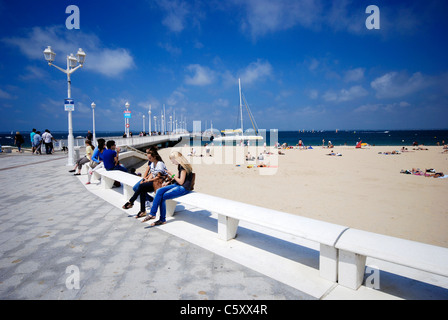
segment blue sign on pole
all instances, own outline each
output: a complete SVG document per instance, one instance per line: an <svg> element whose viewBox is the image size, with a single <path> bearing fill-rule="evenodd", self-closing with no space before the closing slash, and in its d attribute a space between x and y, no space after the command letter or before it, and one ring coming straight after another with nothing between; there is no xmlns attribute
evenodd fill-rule
<svg viewBox="0 0 448 320"><path fill-rule="evenodd" d="M131 111L127 110L125 111L124 112L124 118L126 119L127 118L131 118Z"/></svg>
<svg viewBox="0 0 448 320"><path fill-rule="evenodd" d="M72 99L65 99L64 103L64 107L65 111L74 111L74 100Z"/></svg>

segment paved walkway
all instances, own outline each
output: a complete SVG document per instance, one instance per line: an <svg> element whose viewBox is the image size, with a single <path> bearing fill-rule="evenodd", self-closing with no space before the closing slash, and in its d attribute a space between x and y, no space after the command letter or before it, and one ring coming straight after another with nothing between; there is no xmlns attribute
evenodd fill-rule
<svg viewBox="0 0 448 320"><path fill-rule="evenodd" d="M309 295L181 239L157 228L146 228L139 221L126 215L119 209L91 193L68 171L66 155L60 154L41 156L18 154L0 155L0 193L1 197L0 218L0 299L190 299L194 300L247 299L316 299Z"/></svg>
<svg viewBox="0 0 448 320"><path fill-rule="evenodd" d="M381 290L376 290L363 286L355 292L319 277L318 266L318 249L315 244L302 243L300 239L282 238L281 234L270 234L241 223L237 239L225 243L216 237L216 220L211 213L192 208L185 208L177 213L172 223L156 228L150 228L133 217L131 210L125 212L120 208L123 203L122 195L113 190L104 190L94 183L86 187L83 183L84 175L78 178L68 173L67 156L61 153L53 155L12 154L0 154L0 271L0 300L13 299L75 299L226 300L290 300L313 299L448 299L448 279L369 259L367 264L381 268Z"/></svg>

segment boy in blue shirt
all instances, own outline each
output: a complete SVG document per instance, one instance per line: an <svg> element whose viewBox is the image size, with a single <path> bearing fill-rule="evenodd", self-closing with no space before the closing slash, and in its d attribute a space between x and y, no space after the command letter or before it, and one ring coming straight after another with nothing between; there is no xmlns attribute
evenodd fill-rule
<svg viewBox="0 0 448 320"><path fill-rule="evenodd" d="M104 150L102 156L105 169L109 171L110 170L119 170L124 172L128 172L128 170L123 166L119 164L118 157L118 153L119 155L120 148L116 147L115 142L116 141L110 140L106 143L107 148L108 149Z"/></svg>

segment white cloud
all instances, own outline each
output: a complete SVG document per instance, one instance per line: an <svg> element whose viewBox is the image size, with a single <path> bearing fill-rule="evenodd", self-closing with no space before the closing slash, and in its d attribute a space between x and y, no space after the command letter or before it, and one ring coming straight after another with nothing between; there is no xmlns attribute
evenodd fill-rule
<svg viewBox="0 0 448 320"><path fill-rule="evenodd" d="M248 30L254 39L265 34L288 29L297 25L308 27L313 26L318 19L321 12L322 11L320 1L316 0L305 0L301 1L283 0L274 1L268 0L250 0L242 2L247 14L245 19L242 24L242 30Z"/></svg>
<svg viewBox="0 0 448 320"><path fill-rule="evenodd" d="M263 61L259 59L255 62L253 62L248 65L240 74L241 81L245 84L251 84L259 80L261 80L272 75L273 69L271 65L268 61Z"/></svg>
<svg viewBox="0 0 448 320"><path fill-rule="evenodd" d="M333 30L338 31L345 31L356 34L366 32L365 23L367 16L362 9L359 11L359 6L352 4L356 2L352 0L339 0L337 1L333 1L325 7L324 18L324 22L330 26Z"/></svg>
<svg viewBox="0 0 448 320"><path fill-rule="evenodd" d="M126 71L134 66L133 58L130 54L128 50L124 49L104 49L97 52L92 52L90 57L88 57L89 61L86 60L85 66L87 70L91 70L102 74L109 77L114 77L122 74Z"/></svg>
<svg viewBox="0 0 448 320"><path fill-rule="evenodd" d="M125 108L125 106L126 102L130 102L126 99L124 98L119 97L121 98L111 98L110 101L109 105L114 108L122 110L126 109ZM131 105L132 108L132 104L130 103Z"/></svg>
<svg viewBox="0 0 448 320"><path fill-rule="evenodd" d="M181 54L182 53L182 49L178 47L171 45L173 44L167 43L159 43L158 46L164 49L169 53L175 56L177 56Z"/></svg>
<svg viewBox="0 0 448 320"><path fill-rule="evenodd" d="M430 80L419 72L415 73L410 77L404 72L400 73L396 72L390 72L378 78L371 82L371 87L376 90L377 94L376 95L377 98L396 98L401 97L417 92L430 85Z"/></svg>
<svg viewBox="0 0 448 320"><path fill-rule="evenodd" d="M178 33L182 32L186 27L191 25L196 26L200 25L199 21L203 17L203 13L200 7L202 2L198 1L170 0L156 0L155 3L162 10L165 15L162 19L162 24L168 28L171 32Z"/></svg>
<svg viewBox="0 0 448 320"><path fill-rule="evenodd" d="M320 64L320 63L317 59L313 58L311 62L310 61L308 69L311 71L313 71L317 69Z"/></svg>
<svg viewBox="0 0 448 320"><path fill-rule="evenodd" d="M316 89L311 89L306 91L310 99L314 99L313 100L318 98L319 96L319 91Z"/></svg>
<svg viewBox="0 0 448 320"><path fill-rule="evenodd" d="M185 101L186 101L186 97L184 93L180 90L182 89L175 89L167 100L167 105L172 106L182 106Z"/></svg>
<svg viewBox="0 0 448 320"><path fill-rule="evenodd" d="M162 0L164 1L158 1L158 4L165 10L167 14L163 20L162 19L162 24L169 28L172 32L179 32L184 29L185 21L186 17L189 12L186 2L174 0L175 1Z"/></svg>
<svg viewBox="0 0 448 320"><path fill-rule="evenodd" d="M86 61L84 66L86 70L90 70L104 75L110 77L118 76L127 70L134 67L134 62L133 58L128 50L122 48L112 49L104 47L98 37L93 34L89 34L79 31L75 33L69 31L61 26L54 26L50 27L35 27L31 29L22 37L15 37L3 38L2 42L12 46L18 47L21 52L30 59L44 61L43 51L47 46L51 46L56 55L56 59L55 63L62 67L66 66L66 56L71 53L76 54L78 48L82 48L86 53Z"/></svg>
<svg viewBox="0 0 448 320"><path fill-rule="evenodd" d="M365 34L369 32L365 26L365 21L368 16L364 11L368 4L361 5L355 0L338 0L332 1L314 0L232 0L227 2L238 7L229 9L241 12L241 29L255 40L266 35L298 27L315 31L328 30L336 32L347 32L353 34ZM430 22L438 6L432 5L422 6L415 3L404 2L400 4L381 4L381 34L400 33L412 34L420 27L424 27L422 21Z"/></svg>
<svg viewBox="0 0 448 320"><path fill-rule="evenodd" d="M365 96L369 94L368 93L366 89L365 89L361 86L354 86L348 89L340 89L342 90L336 92L331 90L326 92L323 96L324 99L329 102L344 102L354 100Z"/></svg>
<svg viewBox="0 0 448 320"><path fill-rule="evenodd" d="M35 79L39 79L43 78L46 74L46 72L41 68L40 68L33 66L28 66L24 69L26 69L26 73L20 76L20 79L25 80Z"/></svg>
<svg viewBox="0 0 448 320"><path fill-rule="evenodd" d="M212 106L220 108L225 108L229 107L230 104L228 100L227 99L217 98L219 99L216 99L212 102Z"/></svg>
<svg viewBox="0 0 448 320"><path fill-rule="evenodd" d="M257 61L252 62L245 67L241 69L236 71L226 70L220 72L219 74L223 81L224 86L228 87L238 85L238 78L240 78L242 85L250 85L255 83L259 81L262 81L269 77L273 75L273 68L271 64L267 61L257 59Z"/></svg>
<svg viewBox="0 0 448 320"><path fill-rule="evenodd" d="M152 112L156 109L158 109L161 105L161 104L158 99L154 97L150 97L150 98L143 102L138 102L140 103L136 104L144 110L146 110L146 113L144 114L148 114L149 108L150 105L151 107L151 112Z"/></svg>
<svg viewBox="0 0 448 320"><path fill-rule="evenodd" d="M92 112L91 106L88 106L81 102L77 102L75 107L77 112L78 112L89 115L89 117Z"/></svg>
<svg viewBox="0 0 448 320"><path fill-rule="evenodd" d="M405 101L401 101L401 102L392 103L388 104L368 104L362 105L354 110L354 112L360 113L369 112L376 112L381 110L383 111L390 112L397 111L395 110L401 111L405 108L406 108L412 105L411 104Z"/></svg>
<svg viewBox="0 0 448 320"><path fill-rule="evenodd" d="M356 69L352 69L345 72L344 79L345 82L356 82L362 80L364 77L365 68L356 68Z"/></svg>
<svg viewBox="0 0 448 320"><path fill-rule="evenodd" d="M187 71L192 72L192 76L188 76L188 74L185 78L185 83L191 85L199 86L203 86L211 84L214 80L215 76L213 71L207 67L202 66L198 64L192 64L186 67Z"/></svg>
<svg viewBox="0 0 448 320"><path fill-rule="evenodd" d="M50 98L48 98L45 102L40 104L40 109L45 112L42 113L47 116L50 115L54 116L54 118L59 118L62 112L63 108L61 108L61 102Z"/></svg>
<svg viewBox="0 0 448 320"><path fill-rule="evenodd" d="M11 100L16 99L16 97L5 91L1 89L0 90L0 99L4 99Z"/></svg>

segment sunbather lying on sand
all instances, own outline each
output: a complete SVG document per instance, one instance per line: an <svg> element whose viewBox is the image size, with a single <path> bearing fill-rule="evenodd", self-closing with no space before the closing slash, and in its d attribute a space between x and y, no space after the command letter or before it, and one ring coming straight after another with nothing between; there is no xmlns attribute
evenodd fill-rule
<svg viewBox="0 0 448 320"><path fill-rule="evenodd" d="M440 177L444 177L444 173L442 172L435 172L435 170L433 169L425 169L425 171L418 169L412 168L412 170L411 171L407 170L401 170L400 173L406 174L410 174L428 177L438 178Z"/></svg>

